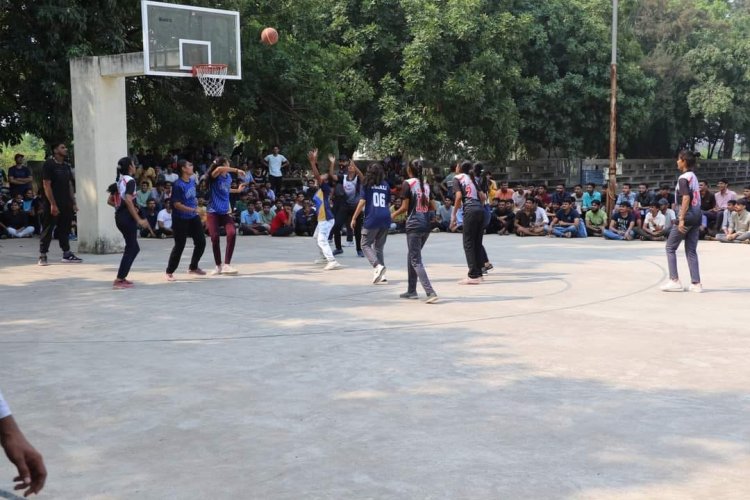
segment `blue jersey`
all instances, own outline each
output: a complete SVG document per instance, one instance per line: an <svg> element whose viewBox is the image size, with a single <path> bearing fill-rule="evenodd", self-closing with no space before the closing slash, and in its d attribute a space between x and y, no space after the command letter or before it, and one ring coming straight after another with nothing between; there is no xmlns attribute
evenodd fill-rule
<svg viewBox="0 0 750 500"><path fill-rule="evenodd" d="M176 208L175 203L180 203L185 206L193 209L197 208L196 185L194 178L192 176L187 182L179 178L173 185L171 201L174 208L173 212L178 218L185 219L191 219L198 216L198 214L193 212L185 212Z"/></svg>
<svg viewBox="0 0 750 500"><path fill-rule="evenodd" d="M327 181L323 182L318 190L312 198L312 201L315 207L317 214L317 220L321 222L334 219L333 213L331 209L329 200L332 188L330 184Z"/></svg>
<svg viewBox="0 0 750 500"><path fill-rule="evenodd" d="M391 223L390 208L390 189L387 183L383 182L376 186L366 187L361 190L361 197L365 200L364 219L364 228L369 229L388 229Z"/></svg>
<svg viewBox="0 0 750 500"><path fill-rule="evenodd" d="M224 173L210 180L210 190L209 201L207 207L207 211L210 213L226 214L230 212L230 190L232 179L228 173Z"/></svg>

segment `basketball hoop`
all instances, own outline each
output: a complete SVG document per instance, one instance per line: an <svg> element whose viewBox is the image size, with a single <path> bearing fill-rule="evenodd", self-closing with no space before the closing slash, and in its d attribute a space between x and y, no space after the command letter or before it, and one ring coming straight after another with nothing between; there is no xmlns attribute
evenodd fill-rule
<svg viewBox="0 0 750 500"><path fill-rule="evenodd" d="M197 77L203 88L206 96L217 97L222 95L226 79L228 65L224 64L201 64L193 66L193 75Z"/></svg>

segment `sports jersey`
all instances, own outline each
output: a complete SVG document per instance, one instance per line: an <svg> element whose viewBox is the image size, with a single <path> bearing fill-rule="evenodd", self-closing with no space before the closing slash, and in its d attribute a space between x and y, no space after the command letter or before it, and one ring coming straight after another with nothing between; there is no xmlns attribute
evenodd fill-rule
<svg viewBox="0 0 750 500"><path fill-rule="evenodd" d="M468 174L461 173L456 175L453 180L454 192L459 190L462 194L462 203L464 207L464 212L469 212L475 210L484 210L480 199L477 185Z"/></svg>
<svg viewBox="0 0 750 500"><path fill-rule="evenodd" d="M390 227L391 219L389 207L390 205L390 189L388 183L382 182L381 184L363 188L360 196L365 200L364 221L364 228L369 229L386 229Z"/></svg>
<svg viewBox="0 0 750 500"><path fill-rule="evenodd" d="M210 213L226 214L230 212L230 190L232 179L228 173L223 173L209 181L210 190L209 201L207 207L207 211Z"/></svg>
<svg viewBox="0 0 750 500"><path fill-rule="evenodd" d="M352 180L349 179L348 176L344 176L342 182L343 189L346 197L346 201L348 205L352 206L356 206L359 201L361 195L359 188L359 177L356 177Z"/></svg>
<svg viewBox="0 0 750 500"><path fill-rule="evenodd" d="M429 231L429 224L428 213L430 210L430 205L431 194L429 185L425 183L421 183L417 178L411 178L404 181L402 188L402 199L409 199L409 204L407 218L405 228L407 232L420 232ZM427 197L427 202L422 198Z"/></svg>
<svg viewBox="0 0 750 500"><path fill-rule="evenodd" d="M331 209L329 200L331 192L331 185L326 181L321 184L321 186L313 196L312 199L317 215L318 222L332 220L334 217L333 213Z"/></svg>
<svg viewBox="0 0 750 500"><path fill-rule="evenodd" d="M689 171L684 173L679 177L675 192L675 202L681 207L683 196L690 196L691 200L687 212L684 217L686 226L691 226L700 225L702 213L700 206L701 202L699 187L699 183L696 175L693 172Z"/></svg>
<svg viewBox="0 0 750 500"><path fill-rule="evenodd" d="M179 219L192 219L199 216L197 213L183 211L176 208L174 204L180 203L186 207L193 208L193 209L197 208L196 185L193 176L187 181L185 181L180 177L173 185L171 201L174 208L173 212Z"/></svg>
<svg viewBox="0 0 750 500"><path fill-rule="evenodd" d="M123 201L126 195L134 195L136 187L135 180L130 176L126 175L122 175L118 181L117 186L119 197L119 202L116 207L116 211L127 210L127 206Z"/></svg>

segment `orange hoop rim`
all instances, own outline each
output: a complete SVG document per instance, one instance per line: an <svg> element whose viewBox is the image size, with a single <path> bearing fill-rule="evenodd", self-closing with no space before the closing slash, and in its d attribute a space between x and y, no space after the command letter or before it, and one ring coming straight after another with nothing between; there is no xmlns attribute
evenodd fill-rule
<svg viewBox="0 0 750 500"><path fill-rule="evenodd" d="M202 74L213 74L222 71L229 66L226 64L199 64L193 66L192 71L192 76L196 77Z"/></svg>

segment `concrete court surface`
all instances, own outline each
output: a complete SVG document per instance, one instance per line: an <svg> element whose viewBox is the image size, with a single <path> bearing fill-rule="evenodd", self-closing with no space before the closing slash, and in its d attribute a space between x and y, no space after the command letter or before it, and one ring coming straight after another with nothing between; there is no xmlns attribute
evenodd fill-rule
<svg viewBox="0 0 750 500"><path fill-rule="evenodd" d="M145 240L131 276L138 288L122 291L111 290L119 255L85 255L82 266L58 264L59 249L53 241L50 268L36 267L37 240L0 241L0 385L27 435L46 458L50 474L42 499L517 499L618 498L629 499L750 499L750 348L747 265L750 246L700 242L699 250L706 294L666 294L657 289L666 276L665 244L488 236L484 242L496 267L482 286L457 286L466 270L460 235L432 234L425 249L426 268L442 301L434 305L397 298L405 288L405 238L391 235L385 250L390 285L372 286L368 264L346 248L341 271L325 272L310 263L318 255L311 238L239 237L234 262L241 275L194 280L184 275L190 249L185 251L177 284L164 282L163 271L172 241ZM14 470L0 460L0 490L10 491ZM679 265L685 282L689 282L682 249ZM207 269L213 264L209 246L201 264Z"/></svg>

